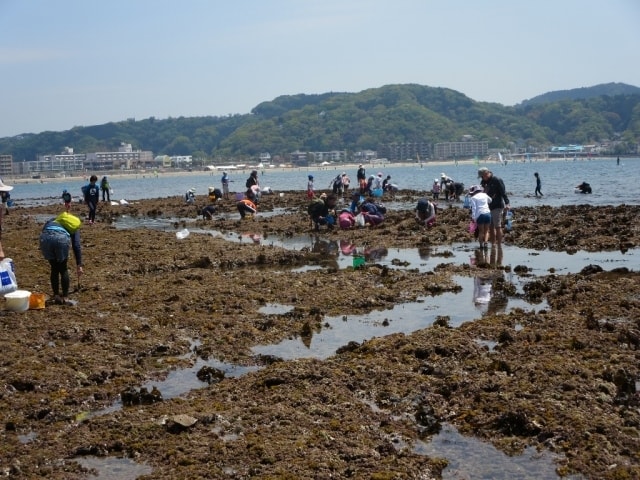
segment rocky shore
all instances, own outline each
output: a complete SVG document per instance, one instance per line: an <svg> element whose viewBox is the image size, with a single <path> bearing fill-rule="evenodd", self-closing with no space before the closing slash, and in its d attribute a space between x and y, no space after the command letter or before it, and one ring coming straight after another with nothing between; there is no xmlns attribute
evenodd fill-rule
<svg viewBox="0 0 640 480"><path fill-rule="evenodd" d="M394 334L344 346L327 359L288 360L254 354L251 348L293 338L309 339L327 327L325 316L358 314L459 290L453 275L473 276L473 267L443 262L427 274L411 269L389 269L370 261L360 268L338 269L332 252L319 249L288 250L268 245L268 238L302 236L310 231L303 192L284 196L265 196L256 219L240 221L232 201L219 202L219 210L230 215L187 225L247 236L246 242L197 233L179 241L174 232L186 226L185 220L175 220L171 231L115 228L124 213L129 219L195 219L206 198L189 207L175 198L144 200L124 206L100 205L97 224L81 228L86 273L80 280L72 273L74 307L53 305L21 313L0 311L0 413L0 474L12 478L88 479L92 476L76 459L86 456L127 457L151 468L145 479L205 478L316 479L341 478L384 479L438 479L447 461L417 454L411 446L419 439L427 441L446 422L461 432L486 440L510 455L531 446L556 453L558 476L576 474L595 479L640 479L640 399L636 387L640 374L640 279L637 271L587 266L578 274L534 276L516 265L480 263L474 267L488 272L510 270L526 280L524 295L529 301L546 301L549 308L536 312L523 309L472 319L453 329L445 316L434 319L433 326L408 334ZM636 252L640 238L640 206L519 207L516 228L505 235L505 243L543 251ZM412 211L391 211L381 227L319 233L322 238L387 248L429 248L474 240L467 231L468 213L457 205L440 210L436 227L427 230L415 222ZM60 211L58 205L13 209L5 218L2 240L5 254L14 260L20 289L50 294L49 268L37 249L43 219ZM164 398L162 390L141 392L139 388L208 357L253 369L233 379L214 367L197 372L203 387L174 398ZM259 308L271 303L293 306L286 314L262 314ZM493 291L508 298L518 295L510 282L496 282ZM419 192L399 191L398 197L409 204L418 200ZM492 350L477 340L496 342ZM275 207L284 214L268 215ZM299 269L312 264L325 268Z"/></svg>

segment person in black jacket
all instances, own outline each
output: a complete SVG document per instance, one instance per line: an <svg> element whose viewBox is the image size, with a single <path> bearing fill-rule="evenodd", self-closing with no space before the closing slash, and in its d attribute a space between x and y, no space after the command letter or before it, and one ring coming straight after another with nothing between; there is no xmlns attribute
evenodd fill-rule
<svg viewBox="0 0 640 480"><path fill-rule="evenodd" d="M575 187L579 193L587 194L591 194L592 192L592 188L589 183L585 182L582 182L582 183L578 185Z"/></svg>
<svg viewBox="0 0 640 480"><path fill-rule="evenodd" d="M506 193L504 182L498 177L494 176L488 168L484 167L478 170L478 177L482 179L481 184L485 192L491 199L489 206L491 217L491 221L489 229L489 239L493 246L500 246L502 242L502 221L503 211L510 209L510 203Z"/></svg>
<svg viewBox="0 0 640 480"><path fill-rule="evenodd" d="M362 164L360 164L358 170L357 169L356 179L357 179L361 194L364 194L366 187L367 182L366 171Z"/></svg>

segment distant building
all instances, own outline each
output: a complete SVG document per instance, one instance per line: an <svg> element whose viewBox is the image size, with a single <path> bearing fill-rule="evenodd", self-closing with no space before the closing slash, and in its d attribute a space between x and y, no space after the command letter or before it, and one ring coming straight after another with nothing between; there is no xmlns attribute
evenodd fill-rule
<svg viewBox="0 0 640 480"><path fill-rule="evenodd" d="M271 163L271 156L269 152L264 152L266 153L261 153L259 156L259 163L268 165L269 164Z"/></svg>
<svg viewBox="0 0 640 480"><path fill-rule="evenodd" d="M167 168L171 167L171 157L167 155L159 155L154 158L154 166L163 167L163 168Z"/></svg>
<svg viewBox="0 0 640 480"><path fill-rule="evenodd" d="M404 161L408 159L415 160L427 160L430 156L430 144L426 142L407 142L403 143L396 143L382 144L378 146L378 156L386 158L391 161Z"/></svg>
<svg viewBox="0 0 640 480"><path fill-rule="evenodd" d="M170 156L170 165L177 168L191 168L193 161L191 155L187 155L183 156Z"/></svg>
<svg viewBox="0 0 640 480"><path fill-rule="evenodd" d="M320 152L310 152L311 157L312 156L315 163L329 162L334 163L345 163L347 155L345 150L340 151L334 150L336 151Z"/></svg>
<svg viewBox="0 0 640 480"><path fill-rule="evenodd" d="M308 164L307 152L296 151L290 153L290 161L293 165L300 166L307 166Z"/></svg>
<svg viewBox="0 0 640 480"><path fill-rule="evenodd" d="M364 150L362 151L358 151L353 154L353 158L356 163L368 163L377 158L377 152L372 150Z"/></svg>
<svg viewBox="0 0 640 480"><path fill-rule="evenodd" d="M34 175L39 175L44 174L49 176L53 176L67 172L83 171L86 158L86 153L78 154L73 152L73 148L65 147L63 153L59 154L54 154L38 155L36 162L25 162L27 171L20 173L28 173Z"/></svg>
<svg viewBox="0 0 640 480"><path fill-rule="evenodd" d="M4 177L9 176L13 174L13 166L12 155L0 155L0 177Z"/></svg>
<svg viewBox="0 0 640 480"><path fill-rule="evenodd" d="M462 142L451 142L437 143L434 145L433 158L438 160L460 158L485 157L488 152L488 141L464 141Z"/></svg>
<svg viewBox="0 0 640 480"><path fill-rule="evenodd" d="M85 168L90 171L130 169L152 167L154 163L153 155L151 151L133 150L131 144L122 143L117 152L102 152L88 153L86 157Z"/></svg>

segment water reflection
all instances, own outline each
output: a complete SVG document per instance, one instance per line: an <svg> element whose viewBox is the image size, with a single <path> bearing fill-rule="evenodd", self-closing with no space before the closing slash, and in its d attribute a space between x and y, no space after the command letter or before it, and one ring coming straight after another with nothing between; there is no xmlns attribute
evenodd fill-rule
<svg viewBox="0 0 640 480"><path fill-rule="evenodd" d="M98 473L89 477L93 479L104 480L134 480L143 475L150 475L153 471L152 466L137 463L130 459L124 458L86 456L73 459L82 466L87 469L95 470Z"/></svg>
<svg viewBox="0 0 640 480"><path fill-rule="evenodd" d="M477 266L479 261L495 266L505 265L505 257L509 265L526 267L529 273L535 275L547 274L553 272L560 274L577 273L590 264L598 265L607 270L618 267L626 267L632 270L640 270L640 249L636 248L627 251L591 252L580 251L570 254L564 252L540 251L509 245L502 245L477 255L473 245L466 243L457 243L433 247L380 249L374 246L368 248L371 260L390 268L413 268L423 272L431 271L440 263L447 262L456 264L471 263ZM300 250L305 249L330 252L339 269L351 267L353 254L365 255L365 247L346 240L331 241L318 235L305 234L289 237L270 236L265 238L254 232L241 233L189 227L191 234L206 234L232 242L251 243L279 247L291 250ZM150 228L174 232L182 219L170 218L163 219L142 217L121 217L115 222L116 228ZM331 262L329 266L335 268L335 263Z"/></svg>
<svg viewBox="0 0 640 480"><path fill-rule="evenodd" d="M521 455L510 457L497 449L490 444L471 437L462 436L453 425L443 423L443 428L429 443L417 441L413 452L418 454L444 458L448 461L448 466L443 470L442 475L443 480L456 480L463 479L470 480L485 479L489 480L540 479L557 479L561 478L579 480L582 476L559 477L556 471L555 461L558 457L547 451L538 451L532 447L527 447Z"/></svg>
<svg viewBox="0 0 640 480"><path fill-rule="evenodd" d="M255 346L252 351L259 355L269 355L288 360L303 358L314 358L323 359L335 354L338 349L352 342L360 343L369 339L399 333L410 334L417 330L431 326L438 316L447 316L451 327L457 327L464 323L478 318L478 309L483 313L493 313L506 312L514 308L519 308L539 311L549 306L544 302L534 305L522 299L509 296L506 292L514 288L510 282L510 277L500 270L481 272L492 282L489 303L479 305L474 302L474 292L475 277L454 276L454 281L462 287L462 292L447 292L437 296L420 298L416 301L398 305L390 309L380 311L376 310L362 315L341 315L324 317L321 331L307 331L298 338L287 339L278 344Z"/></svg>

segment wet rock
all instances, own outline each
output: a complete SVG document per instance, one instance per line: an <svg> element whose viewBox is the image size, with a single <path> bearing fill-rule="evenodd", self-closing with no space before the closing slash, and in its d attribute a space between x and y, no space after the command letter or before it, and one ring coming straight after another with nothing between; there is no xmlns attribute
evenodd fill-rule
<svg viewBox="0 0 640 480"><path fill-rule="evenodd" d="M436 417L435 412L432 406L426 403L421 403L418 407L414 416L418 426L419 434L422 436L431 435L439 432L441 428L441 424L438 418Z"/></svg>
<svg viewBox="0 0 640 480"><path fill-rule="evenodd" d="M214 262L208 257L201 257L201 258L191 263L191 267L193 268L208 269L213 267L214 266Z"/></svg>
<svg viewBox="0 0 640 480"><path fill-rule="evenodd" d="M213 367L207 366L203 366L197 373L196 375L199 380L209 384L221 382L225 377L225 372L219 369Z"/></svg>
<svg viewBox="0 0 640 480"><path fill-rule="evenodd" d="M284 361L282 358L277 356L261 354L256 356L257 361L258 361L264 365L270 365Z"/></svg>
<svg viewBox="0 0 640 480"><path fill-rule="evenodd" d="M183 432L192 428L198 421L197 419L191 416L184 414L180 414L169 418L166 423L166 428L170 433L177 434Z"/></svg>
<svg viewBox="0 0 640 480"><path fill-rule="evenodd" d="M504 413L497 418L494 423L494 427L498 430L507 435L512 435L524 437L536 436L541 432L540 428L530 421L525 413L520 411L508 412Z"/></svg>
<svg viewBox="0 0 640 480"><path fill-rule="evenodd" d="M120 392L121 400L124 406L143 405L153 404L154 403L163 401L161 392L154 386L150 392L146 387L141 387L138 391L134 387L130 387Z"/></svg>
<svg viewBox="0 0 640 480"><path fill-rule="evenodd" d="M603 272L603 268L598 265L588 265L582 269L580 273L583 275L592 275L598 273Z"/></svg>
<svg viewBox="0 0 640 480"><path fill-rule="evenodd" d="M335 352L339 355L344 353L356 351L361 345L361 344L355 341L349 341L348 344L338 348Z"/></svg>
<svg viewBox="0 0 640 480"><path fill-rule="evenodd" d="M287 382L284 378L276 377L272 377L264 380L264 386L268 388L269 388L287 383Z"/></svg>

